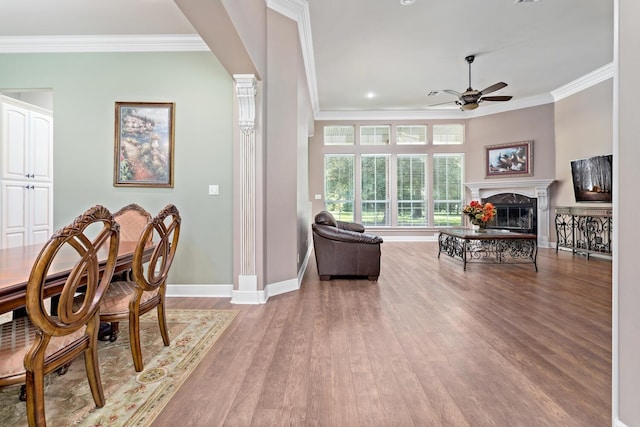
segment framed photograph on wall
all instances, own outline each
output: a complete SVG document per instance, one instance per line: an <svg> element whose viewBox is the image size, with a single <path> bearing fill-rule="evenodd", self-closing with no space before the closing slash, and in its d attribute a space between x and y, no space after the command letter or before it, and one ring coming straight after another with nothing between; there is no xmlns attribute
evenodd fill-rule
<svg viewBox="0 0 640 427"><path fill-rule="evenodd" d="M115 102L115 147L114 170L114 186L145 187L173 187L174 118L174 103L138 102Z"/></svg>
<svg viewBox="0 0 640 427"><path fill-rule="evenodd" d="M519 142L486 146L485 149L486 178L500 178L516 176L533 176L533 140Z"/></svg>

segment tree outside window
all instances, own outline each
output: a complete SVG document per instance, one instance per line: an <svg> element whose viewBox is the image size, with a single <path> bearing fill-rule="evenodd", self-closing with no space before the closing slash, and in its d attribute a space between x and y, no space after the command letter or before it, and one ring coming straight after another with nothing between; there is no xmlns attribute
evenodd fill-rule
<svg viewBox="0 0 640 427"><path fill-rule="evenodd" d="M372 226L386 226L390 225L389 211L389 155L362 155L361 160L361 198L362 224Z"/></svg>
<svg viewBox="0 0 640 427"><path fill-rule="evenodd" d="M463 174L463 154L434 154L433 163L433 188L434 222L434 226L458 226L462 224L463 190L462 178Z"/></svg>
<svg viewBox="0 0 640 427"><path fill-rule="evenodd" d="M428 226L426 203L426 155L399 155L397 161L397 197L398 201L397 226Z"/></svg>
<svg viewBox="0 0 640 427"><path fill-rule="evenodd" d="M353 208L354 204L354 155L349 154L347 155L325 155L325 201L326 209L333 214L337 220L348 221L354 221L354 212Z"/></svg>

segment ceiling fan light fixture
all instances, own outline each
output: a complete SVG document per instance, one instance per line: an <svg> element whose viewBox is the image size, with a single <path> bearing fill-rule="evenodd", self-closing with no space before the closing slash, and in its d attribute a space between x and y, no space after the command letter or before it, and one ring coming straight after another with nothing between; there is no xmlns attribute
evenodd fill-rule
<svg viewBox="0 0 640 427"><path fill-rule="evenodd" d="M461 110L466 111L473 110L477 108L478 108L479 104L477 103L467 103L462 105L461 106Z"/></svg>

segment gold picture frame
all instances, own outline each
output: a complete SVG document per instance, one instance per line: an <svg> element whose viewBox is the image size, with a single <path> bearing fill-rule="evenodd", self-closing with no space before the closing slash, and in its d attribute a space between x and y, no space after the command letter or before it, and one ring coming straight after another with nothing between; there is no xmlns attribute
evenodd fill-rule
<svg viewBox="0 0 640 427"><path fill-rule="evenodd" d="M114 187L146 187L173 188L174 127L174 116L175 104L168 102L115 102L115 139L114 162Z"/></svg>

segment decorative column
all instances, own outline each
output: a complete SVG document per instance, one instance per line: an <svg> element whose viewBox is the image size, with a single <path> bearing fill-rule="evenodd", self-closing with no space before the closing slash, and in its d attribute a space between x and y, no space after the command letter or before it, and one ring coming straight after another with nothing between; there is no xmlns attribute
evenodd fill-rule
<svg viewBox="0 0 640 427"><path fill-rule="evenodd" d="M234 291L232 302L239 303L258 303L256 263L256 170L255 99L257 93L256 80L254 74L239 74L233 76L236 83L236 93L238 104L238 116L240 132L240 157L239 161L240 173L240 226L238 291Z"/></svg>

